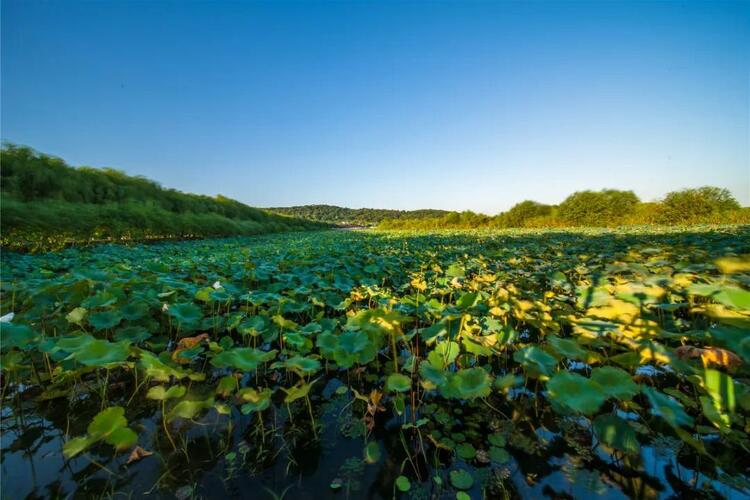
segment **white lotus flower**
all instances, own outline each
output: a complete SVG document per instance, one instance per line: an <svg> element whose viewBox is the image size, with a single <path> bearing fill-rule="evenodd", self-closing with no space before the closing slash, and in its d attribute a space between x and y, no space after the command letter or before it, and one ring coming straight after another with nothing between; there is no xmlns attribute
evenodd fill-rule
<svg viewBox="0 0 750 500"><path fill-rule="evenodd" d="M164 312L168 311L169 310L169 306L168 303L163 303L162 310Z"/></svg>
<svg viewBox="0 0 750 500"><path fill-rule="evenodd" d="M0 317L0 323L10 323L13 319L15 314L13 313L15 312L11 312L7 314Z"/></svg>
<svg viewBox="0 0 750 500"><path fill-rule="evenodd" d="M213 286L213 288L218 290L218 289L222 288L221 282L217 280L212 286Z"/></svg>

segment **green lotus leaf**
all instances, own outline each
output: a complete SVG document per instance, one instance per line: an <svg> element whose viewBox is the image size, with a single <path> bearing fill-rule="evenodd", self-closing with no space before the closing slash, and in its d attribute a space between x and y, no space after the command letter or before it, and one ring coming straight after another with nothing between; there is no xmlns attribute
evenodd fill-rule
<svg viewBox="0 0 750 500"><path fill-rule="evenodd" d="M147 315L149 310L148 305L142 302L130 302L121 308L120 307L119 311L123 318L130 321L135 321L140 319Z"/></svg>
<svg viewBox="0 0 750 500"><path fill-rule="evenodd" d="M271 318L273 322L277 325L283 330L290 330L295 331L299 329L299 325L297 323L278 314Z"/></svg>
<svg viewBox="0 0 750 500"><path fill-rule="evenodd" d="M285 403L291 403L299 399L303 398L307 396L312 386L317 380L317 379L309 383L304 383L301 381L297 384L289 389L282 387L282 390L287 394L284 400Z"/></svg>
<svg viewBox="0 0 750 500"><path fill-rule="evenodd" d="M506 439L503 434L499 432L494 433L489 435L488 440L490 444L496 447L504 447L506 444Z"/></svg>
<svg viewBox="0 0 750 500"><path fill-rule="evenodd" d="M92 445L98 441L98 440L89 436L83 436L74 438L66 442L63 446L63 455L67 458L71 458L84 451Z"/></svg>
<svg viewBox="0 0 750 500"><path fill-rule="evenodd" d="M119 451L127 449L134 445L137 441L137 434L129 428L125 427L121 427L113 431L104 438L105 442L115 447L116 450Z"/></svg>
<svg viewBox="0 0 750 500"><path fill-rule="evenodd" d="M650 387L643 387L642 391L647 397L651 406L651 410L653 414L661 417L674 428L678 428L681 426L689 426L693 425L693 418L686 413L683 407L679 402L657 390Z"/></svg>
<svg viewBox="0 0 750 500"><path fill-rule="evenodd" d="M247 335L256 336L260 335L269 328L268 320L264 317L260 316L252 316L241 321L237 328L238 332L243 335Z"/></svg>
<svg viewBox="0 0 750 500"><path fill-rule="evenodd" d="M703 414L711 423L722 431L726 432L730 430L731 426L731 417L710 397L704 396L700 396L699 399L701 403L701 407Z"/></svg>
<svg viewBox="0 0 750 500"><path fill-rule="evenodd" d="M119 329L115 332L114 339L116 341L127 341L136 344L144 341L153 335L145 328L141 326L127 326Z"/></svg>
<svg viewBox="0 0 750 500"><path fill-rule="evenodd" d="M244 414L248 414L256 412L262 412L270 406L271 396L272 392L270 388L266 388L261 391L253 388L244 388L237 392L237 397L242 401L246 403L241 406L241 412Z"/></svg>
<svg viewBox="0 0 750 500"><path fill-rule="evenodd" d="M202 410L210 408L214 406L214 400L211 398L206 400L186 400L178 402L168 413L166 419L169 423L170 422L177 418L190 419L194 418Z"/></svg>
<svg viewBox="0 0 750 500"><path fill-rule="evenodd" d="M596 382L575 373L567 372L558 372L546 383L549 398L554 401L574 411L587 415L595 413L606 399L606 395L602 387Z"/></svg>
<svg viewBox="0 0 750 500"><path fill-rule="evenodd" d="M385 387L387 391L392 392L403 392L408 391L411 387L411 379L403 374L397 373L392 373L387 379Z"/></svg>
<svg viewBox="0 0 750 500"><path fill-rule="evenodd" d="M447 379L447 374L444 370L436 368L431 363L424 361L420 364L419 373L423 380L427 381L435 386L440 386L446 383Z"/></svg>
<svg viewBox="0 0 750 500"><path fill-rule="evenodd" d="M223 397L227 397L231 394L238 389L238 380L234 375L230 374L225 376L220 379L215 391L217 394Z"/></svg>
<svg viewBox="0 0 750 500"><path fill-rule="evenodd" d="M419 332L420 339L425 341L429 341L437 337L445 335L448 331L444 322L440 321L426 328L421 329Z"/></svg>
<svg viewBox="0 0 750 500"><path fill-rule="evenodd" d="M335 350L338 346L338 342L337 337L330 332L326 331L318 335L316 339L316 344L322 356L328 359L333 359Z"/></svg>
<svg viewBox="0 0 750 500"><path fill-rule="evenodd" d="M591 379L599 384L608 397L613 397L622 400L629 400L639 392L639 386L634 382L629 374L623 370L615 367L606 366L593 369L591 373Z"/></svg>
<svg viewBox="0 0 750 500"><path fill-rule="evenodd" d="M458 343L450 341L444 341L436 344L433 350L428 355L427 360L436 368L442 370L453 363L460 352L460 347Z"/></svg>
<svg viewBox="0 0 750 500"><path fill-rule="evenodd" d="M504 447L492 446L489 449L489 456L492 462L499 464L507 463L511 459L510 455Z"/></svg>
<svg viewBox="0 0 750 500"><path fill-rule="evenodd" d="M316 359L299 356L295 356L288 359L283 363L285 367L294 371L301 375L310 375L321 369L321 363Z"/></svg>
<svg viewBox="0 0 750 500"><path fill-rule="evenodd" d="M124 362L127 358L129 354L129 343L123 342L112 343L106 340L94 339L86 344L74 354L74 358L83 365L90 366L102 366Z"/></svg>
<svg viewBox="0 0 750 500"><path fill-rule="evenodd" d="M313 345L311 340L300 332L289 332L283 334L284 341L286 346L288 346L301 353L304 354L311 351Z"/></svg>
<svg viewBox="0 0 750 500"><path fill-rule="evenodd" d="M254 371L262 364L270 361L274 359L278 351L274 350L268 351L264 351L253 348L235 348L230 350L224 351L214 356L211 360L211 365L221 368L225 368L229 367L245 371Z"/></svg>
<svg viewBox="0 0 750 500"><path fill-rule="evenodd" d="M354 354L360 352L366 348L370 342L369 338L365 333L358 331L347 331L338 336L338 348L348 354Z"/></svg>
<svg viewBox="0 0 750 500"><path fill-rule="evenodd" d="M66 315L66 320L71 323L78 325L82 325L84 319L88 312L88 310L82 307L76 307L70 312Z"/></svg>
<svg viewBox="0 0 750 500"><path fill-rule="evenodd" d="M172 316L181 325L190 325L199 322L203 317L201 309L193 303L180 303L176 304L170 305L168 311L170 316Z"/></svg>
<svg viewBox="0 0 750 500"><path fill-rule="evenodd" d="M637 455L640 450L640 446L635 431L632 426L623 419L613 414L599 415L593 422L593 427L598 439L610 447L628 454Z"/></svg>
<svg viewBox="0 0 750 500"><path fill-rule="evenodd" d="M462 490L467 490L471 488L474 482L474 480L470 473L465 470L462 469L458 470L452 470L449 475L451 483L455 488Z"/></svg>
<svg viewBox="0 0 750 500"><path fill-rule="evenodd" d="M713 401L716 408L720 410L724 409L731 413L735 411L736 402L735 389L735 383L732 377L724 373L714 369L705 369L702 375L701 384Z"/></svg>
<svg viewBox="0 0 750 500"><path fill-rule="evenodd" d="M460 309L464 310L472 307L476 305L479 299L479 294L472 292L467 292L462 294L460 298L456 301L456 306Z"/></svg>
<svg viewBox="0 0 750 500"><path fill-rule="evenodd" d="M322 327L319 323L315 322L311 322L301 328L300 332L307 335L314 334L322 332Z"/></svg>
<svg viewBox="0 0 750 500"><path fill-rule="evenodd" d="M397 489L402 492L407 492L411 489L411 484L409 480L406 476L402 475L398 476L395 482Z"/></svg>
<svg viewBox="0 0 750 500"><path fill-rule="evenodd" d="M511 373L503 376L498 376L494 384L496 388L502 391L506 391L511 388L522 384L524 380L523 377L518 376Z"/></svg>
<svg viewBox="0 0 750 500"><path fill-rule="evenodd" d="M750 310L750 291L741 288L729 286L722 286L718 292L714 295L711 298L717 302L730 307L746 311Z"/></svg>
<svg viewBox="0 0 750 500"><path fill-rule="evenodd" d="M102 330L112 328L119 324L123 317L119 311L109 310L111 311L106 311L90 314L87 322L97 330Z"/></svg>
<svg viewBox="0 0 750 500"><path fill-rule="evenodd" d="M512 359L524 366L528 372L529 376L537 378L541 375L546 376L552 376L554 367L557 365L557 360L544 350L537 346L528 346L515 352Z"/></svg>
<svg viewBox="0 0 750 500"><path fill-rule="evenodd" d="M97 414L89 425L87 431L90 436L96 438L103 438L110 434L116 430L127 426L127 420L124 416L124 408L116 406L105 409Z"/></svg>
<svg viewBox="0 0 750 500"><path fill-rule="evenodd" d="M366 334L360 331L346 331L338 337L338 345L334 352L334 359L341 368L349 368L355 363L366 364L374 359L377 351L375 346Z"/></svg>
<svg viewBox="0 0 750 500"><path fill-rule="evenodd" d="M180 398L184 396L186 392L186 387L180 385L171 387L167 389L163 386L155 386L150 388L146 396L148 399L159 400L159 401L171 399Z"/></svg>
<svg viewBox="0 0 750 500"><path fill-rule="evenodd" d="M55 348L69 353L75 352L81 350L86 345L95 340L92 336L84 334L78 335L63 337L59 338L55 344Z"/></svg>
<svg viewBox="0 0 750 500"><path fill-rule="evenodd" d="M2 340L1 344L4 351L8 348L15 347L23 349L28 347L32 344L39 338L39 334L32 330L29 326L20 324L8 323L0 323L0 336Z"/></svg>
<svg viewBox="0 0 750 500"><path fill-rule="evenodd" d="M547 341L556 353L560 355L561 357L576 360L585 359L587 351L581 347L575 340L563 338L551 335L547 337Z"/></svg>
<svg viewBox="0 0 750 500"><path fill-rule="evenodd" d="M492 383L492 377L482 368L477 367L459 370L454 376L455 386L459 397L463 399L474 399L478 397L485 397L490 394Z"/></svg>
<svg viewBox="0 0 750 500"><path fill-rule="evenodd" d="M139 352L141 358L139 364L146 371L146 376L158 382L168 382L171 376L180 379L191 376L189 373L180 368L169 365L148 351L143 350Z"/></svg>
<svg viewBox="0 0 750 500"><path fill-rule="evenodd" d="M89 297L81 302L81 306L90 309L101 307L105 307L117 303L117 297L110 292L106 290L104 290L91 297Z"/></svg>
<svg viewBox="0 0 750 500"><path fill-rule="evenodd" d="M465 277L465 270L464 266L458 263L452 263L445 271L445 276L452 278L458 277L459 278Z"/></svg>
<svg viewBox="0 0 750 500"><path fill-rule="evenodd" d="M457 446L455 451L458 456L464 460L469 460L473 459L476 455L476 450L472 444L468 443L462 443Z"/></svg>
<svg viewBox="0 0 750 500"><path fill-rule="evenodd" d="M376 441L372 441L367 444L364 450L364 457L365 461L369 464L373 464L378 462L381 457L381 453L379 445Z"/></svg>

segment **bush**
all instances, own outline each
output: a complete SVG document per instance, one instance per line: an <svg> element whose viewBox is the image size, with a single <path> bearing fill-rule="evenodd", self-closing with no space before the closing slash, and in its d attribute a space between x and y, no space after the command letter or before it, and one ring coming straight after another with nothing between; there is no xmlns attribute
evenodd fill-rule
<svg viewBox="0 0 750 500"><path fill-rule="evenodd" d="M603 190L598 192L592 191L582 191L574 193L565 199L559 207L559 216L569 224L579 226L611 226L622 224L628 217L632 215L639 203L639 198L631 191Z"/></svg>
<svg viewBox="0 0 750 500"><path fill-rule="evenodd" d="M676 224L714 220L721 217L721 214L740 209L740 205L727 189L707 186L702 188L686 189L668 193L662 202L657 218L658 222L668 224Z"/></svg>
<svg viewBox="0 0 750 500"><path fill-rule="evenodd" d="M551 206L542 204L531 200L526 200L515 205L507 212L504 213L499 219L499 225L506 227L526 227L528 219L542 218L550 215L552 210Z"/></svg>

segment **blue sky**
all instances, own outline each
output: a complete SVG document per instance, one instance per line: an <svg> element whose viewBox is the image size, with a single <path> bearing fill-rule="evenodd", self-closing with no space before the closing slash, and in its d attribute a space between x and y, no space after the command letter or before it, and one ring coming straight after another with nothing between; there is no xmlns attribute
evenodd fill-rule
<svg viewBox="0 0 750 500"><path fill-rule="evenodd" d="M370 2L53 2L2 0L2 138L59 156L74 165L111 166L189 192L226 195L257 207L323 203L354 207L470 209L495 214L526 198L556 204L576 189L631 188L644 200L654 200L671 190L708 184L729 188L744 206L750 204L750 2L610 3Z"/></svg>

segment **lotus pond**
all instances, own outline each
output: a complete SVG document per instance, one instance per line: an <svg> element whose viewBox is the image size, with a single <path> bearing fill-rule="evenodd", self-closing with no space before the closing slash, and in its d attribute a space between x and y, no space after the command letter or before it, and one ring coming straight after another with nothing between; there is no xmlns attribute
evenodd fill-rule
<svg viewBox="0 0 750 500"><path fill-rule="evenodd" d="M659 229L473 232L424 234L340 231L132 246L107 245L40 255L2 254L2 335L1 492L3 498L135 497L184 498L590 498L748 497L750 486L750 227Z"/></svg>

